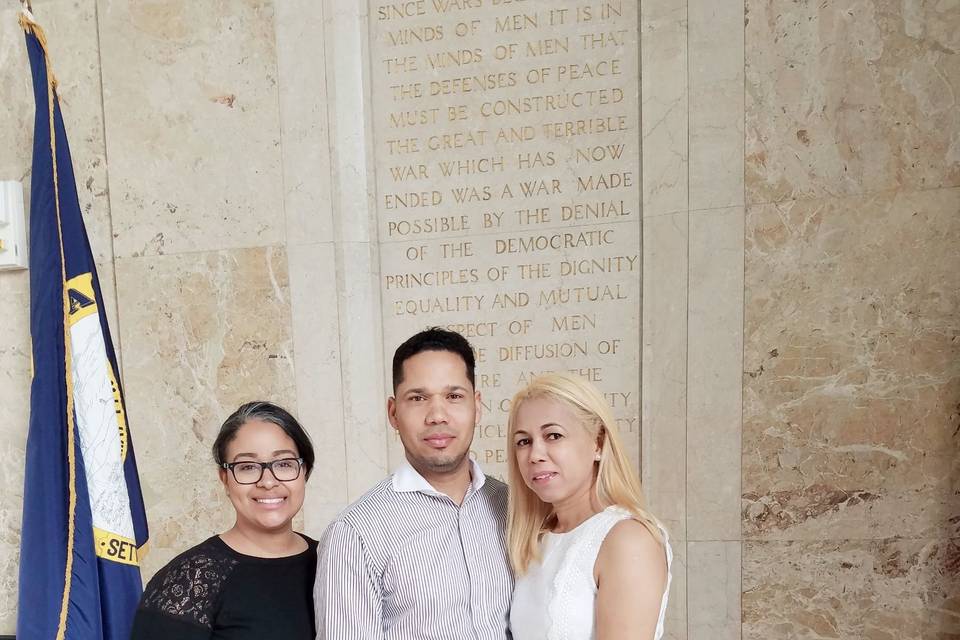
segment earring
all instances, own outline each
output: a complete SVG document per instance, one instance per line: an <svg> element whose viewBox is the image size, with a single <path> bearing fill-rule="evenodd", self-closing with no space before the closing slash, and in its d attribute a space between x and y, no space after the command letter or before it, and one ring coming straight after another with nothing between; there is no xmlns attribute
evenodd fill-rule
<svg viewBox="0 0 960 640"><path fill-rule="evenodd" d="M602 457L600 452L597 452L595 455L595 461L600 461Z"/></svg>

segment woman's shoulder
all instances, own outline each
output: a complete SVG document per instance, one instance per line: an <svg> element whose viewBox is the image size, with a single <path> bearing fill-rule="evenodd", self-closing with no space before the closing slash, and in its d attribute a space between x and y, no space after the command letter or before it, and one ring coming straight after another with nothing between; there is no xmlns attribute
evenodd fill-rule
<svg viewBox="0 0 960 640"><path fill-rule="evenodd" d="M146 586L139 608L174 616L202 626L210 626L224 584L239 561L220 540L218 536L214 536L178 555L156 573Z"/></svg>
<svg viewBox="0 0 960 640"><path fill-rule="evenodd" d="M600 548L597 560L597 569L602 571L604 567L629 571L638 566L655 570L661 568L669 572L670 556L664 531L660 528L661 540L645 524L630 516L622 518L611 527Z"/></svg>

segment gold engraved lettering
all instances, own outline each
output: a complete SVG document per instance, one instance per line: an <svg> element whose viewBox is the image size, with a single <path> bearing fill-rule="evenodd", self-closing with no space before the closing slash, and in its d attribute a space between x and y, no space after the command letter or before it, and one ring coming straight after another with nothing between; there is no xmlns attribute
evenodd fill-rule
<svg viewBox="0 0 960 640"><path fill-rule="evenodd" d="M535 263L533 264L520 264L519 268L522 279L526 280L543 279L551 277L551 265L548 263Z"/></svg>
<svg viewBox="0 0 960 640"><path fill-rule="evenodd" d="M438 206L442 203L443 199L441 192L435 190L433 191L398 193L392 193L384 194L384 205L387 210L406 208L417 208L434 206Z"/></svg>
<svg viewBox="0 0 960 640"><path fill-rule="evenodd" d="M574 314L572 315L552 316L552 331L556 332L561 331L580 331L588 329L597 329L597 318L596 314Z"/></svg>
<svg viewBox="0 0 960 640"><path fill-rule="evenodd" d="M619 47L624 44L626 37L627 30L617 30L603 33L591 33L581 34L581 44L584 49L592 49L608 47Z"/></svg>
<svg viewBox="0 0 960 640"><path fill-rule="evenodd" d="M432 135L427 138L427 147L430 151L460 149L471 147L479 147L484 145L486 130L477 130L477 131L459 132L448 134Z"/></svg>
<svg viewBox="0 0 960 640"><path fill-rule="evenodd" d="M582 368L568 369L569 372L582 377L593 382L602 382L602 377L601 372L602 368L598 367L589 367L587 368Z"/></svg>
<svg viewBox="0 0 960 640"><path fill-rule="evenodd" d="M624 91L619 87L614 87L553 94L515 97L482 102L480 106L480 114L484 117L497 117L549 112L570 109L585 109L620 103L624 100Z"/></svg>
<svg viewBox="0 0 960 640"><path fill-rule="evenodd" d="M531 14L517 14L500 17L495 18L495 32L499 33L535 29L539 27L539 19L537 13Z"/></svg>
<svg viewBox="0 0 960 640"><path fill-rule="evenodd" d="M438 123L439 106L434 108L405 110L392 112L389 115L390 126L394 128L399 128L423 125L432 125Z"/></svg>
<svg viewBox="0 0 960 640"><path fill-rule="evenodd" d="M410 165L389 166L390 174L395 182L403 182L411 180L427 179L428 175L426 166L422 164Z"/></svg>
<svg viewBox="0 0 960 640"><path fill-rule="evenodd" d="M497 254L512 253L529 253L552 250L559 250L608 245L614 243L614 229L604 229L602 230L586 231L577 233L569 232L520 237L496 239L495 244Z"/></svg>
<svg viewBox="0 0 960 640"><path fill-rule="evenodd" d="M519 209L515 211L518 220L518 224L523 225L550 223L551 219L549 207L542 207L533 209Z"/></svg>
<svg viewBox="0 0 960 640"><path fill-rule="evenodd" d="M482 7L482 0L432 0L434 10L439 13L447 13L456 10L462 11L468 9L478 9Z"/></svg>
<svg viewBox="0 0 960 640"><path fill-rule="evenodd" d="M462 241L458 242L441 243L441 254L443 258L464 258L473 257L473 245L471 241Z"/></svg>
<svg viewBox="0 0 960 640"><path fill-rule="evenodd" d="M491 186L476 187L470 186L468 187L455 187L450 189L455 201L460 204L468 203L483 202L489 201L492 197Z"/></svg>
<svg viewBox="0 0 960 640"><path fill-rule="evenodd" d="M601 78L621 75L621 64L619 59L612 59L610 60L602 60L594 62L572 63L556 66L557 79L562 82L574 80Z"/></svg>
<svg viewBox="0 0 960 640"><path fill-rule="evenodd" d="M501 72L472 76L466 76L440 80L432 80L429 84L429 96L464 94L489 91L497 89L514 87L517 83L517 72Z"/></svg>
<svg viewBox="0 0 960 640"><path fill-rule="evenodd" d="M439 161L438 163L442 176L446 177L457 176L464 176L482 174L486 174L504 171L504 161L503 156L493 156L495 157L471 158L467 158L450 161Z"/></svg>
<svg viewBox="0 0 960 640"><path fill-rule="evenodd" d="M400 139L395 139L387 140L387 144L390 155L399 154L415 153L420 151L419 146L419 142L417 138L404 138Z"/></svg>
<svg viewBox="0 0 960 640"><path fill-rule="evenodd" d="M475 268L464 269L396 274L386 275L384 278L386 289L404 289L428 287L437 287L468 284L474 284L480 281L479 270Z"/></svg>
<svg viewBox="0 0 960 640"><path fill-rule="evenodd" d="M388 74L411 72L418 70L416 56L404 56L398 57L387 58L383 60Z"/></svg>
<svg viewBox="0 0 960 640"><path fill-rule="evenodd" d="M616 201L591 201L579 203L572 205L561 205L561 221L598 220L631 215L632 211L627 208L623 200Z"/></svg>
<svg viewBox="0 0 960 640"><path fill-rule="evenodd" d="M414 236L433 233L464 232L470 230L469 218L465 215L458 216L447 216L424 218L409 220L393 220L388 222L388 236L396 237Z"/></svg>
<svg viewBox="0 0 960 640"><path fill-rule="evenodd" d="M413 83L401 83L390 86L394 101L398 101L423 97L423 85L417 81Z"/></svg>
<svg viewBox="0 0 960 640"><path fill-rule="evenodd" d="M538 305L542 307L551 307L564 306L571 303L596 302L602 302L624 300L628 298L621 284L614 285L599 285L576 287L561 287L540 291Z"/></svg>
<svg viewBox="0 0 960 640"><path fill-rule="evenodd" d="M483 337L491 337L495 335L498 323L494 321L495 322L464 323L452 323L445 325L448 330L455 331L468 338Z"/></svg>
<svg viewBox="0 0 960 640"><path fill-rule="evenodd" d="M496 373L488 374L484 373L477 376L478 380L478 386L482 388L497 388L501 386L502 382L500 373Z"/></svg>
<svg viewBox="0 0 960 640"><path fill-rule="evenodd" d="M632 392L605 392L603 394L611 408L624 407L629 406Z"/></svg>
<svg viewBox="0 0 960 640"><path fill-rule="evenodd" d="M638 255L631 256L617 256L601 258L564 260L560 262L559 275L564 276L587 275L602 273L610 273L633 272L638 265Z"/></svg>
<svg viewBox="0 0 960 640"><path fill-rule="evenodd" d="M625 115L550 122L543 124L544 137L551 138L564 138L585 135L592 135L605 133L626 131L630 129Z"/></svg>
<svg viewBox="0 0 960 640"><path fill-rule="evenodd" d="M378 21L400 19L426 15L425 0L411 0L404 2L393 2L381 5L377 7L377 17Z"/></svg>
<svg viewBox="0 0 960 640"><path fill-rule="evenodd" d="M529 169L541 167L550 167L555 166L556 160L553 151L537 152L517 153L517 165L518 169Z"/></svg>
<svg viewBox="0 0 960 640"><path fill-rule="evenodd" d="M577 163L586 162L601 162L609 159L618 160L621 158L625 145L623 144L610 144L606 145L596 145L584 148L580 148L576 149L574 158Z"/></svg>
<svg viewBox="0 0 960 640"><path fill-rule="evenodd" d="M561 38L549 38L526 42L526 55L529 57L537 57L569 52L569 37L565 36Z"/></svg>
<svg viewBox="0 0 960 640"><path fill-rule="evenodd" d="M528 293L523 291L519 291L514 293L501 292L496 294L491 305L492 309L522 308L529 305L530 297Z"/></svg>
<svg viewBox="0 0 960 640"><path fill-rule="evenodd" d="M428 64L431 69L444 69L454 67L461 67L479 63L483 61L483 51L477 47L473 49L462 49L450 50L427 54L427 60Z"/></svg>
<svg viewBox="0 0 960 640"><path fill-rule="evenodd" d="M414 44L419 44L443 40L444 34L442 25L427 25L429 26L406 27L395 30L385 32L386 36L386 42L392 46L402 46Z"/></svg>
<svg viewBox="0 0 960 640"><path fill-rule="evenodd" d="M393 307L396 316L406 315L410 316L438 314L456 312L476 312L481 310L486 296L462 295L464 296L441 296L421 298L395 300Z"/></svg>
<svg viewBox="0 0 960 640"><path fill-rule="evenodd" d="M633 186L633 174L631 170L624 172L616 172L612 173L586 176L577 176L578 192L624 188Z"/></svg>
<svg viewBox="0 0 960 640"><path fill-rule="evenodd" d="M589 351L587 341L572 341L570 342L523 344L498 347L497 352L499 362L518 362L543 359L570 358L587 356Z"/></svg>

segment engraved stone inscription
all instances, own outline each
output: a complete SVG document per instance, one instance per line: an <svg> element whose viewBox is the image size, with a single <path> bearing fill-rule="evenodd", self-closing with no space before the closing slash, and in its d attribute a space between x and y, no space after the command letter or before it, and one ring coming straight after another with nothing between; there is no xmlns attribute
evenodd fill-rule
<svg viewBox="0 0 960 640"><path fill-rule="evenodd" d="M385 348L388 356L403 339L426 326L439 325L460 331L475 345L484 412L475 434L473 456L492 474L505 477L506 420L511 395L536 373L568 369L592 380L603 390L635 462L639 456L640 197L637 6L629 1L563 2L537 0L421 0L370 2L372 88L378 219Z"/></svg>

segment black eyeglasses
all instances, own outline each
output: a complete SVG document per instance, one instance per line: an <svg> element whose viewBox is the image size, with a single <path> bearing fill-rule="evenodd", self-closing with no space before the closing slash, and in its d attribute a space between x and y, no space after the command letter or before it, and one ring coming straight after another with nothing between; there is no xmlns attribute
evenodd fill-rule
<svg viewBox="0 0 960 640"><path fill-rule="evenodd" d="M261 481L264 470L269 469L277 481L288 482L295 480L300 476L303 458L285 458L269 462L243 461L221 464L222 468L230 470L237 484L255 484Z"/></svg>

